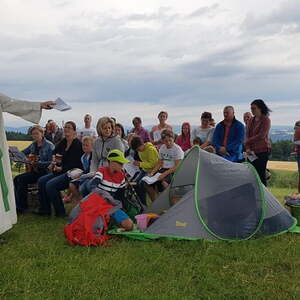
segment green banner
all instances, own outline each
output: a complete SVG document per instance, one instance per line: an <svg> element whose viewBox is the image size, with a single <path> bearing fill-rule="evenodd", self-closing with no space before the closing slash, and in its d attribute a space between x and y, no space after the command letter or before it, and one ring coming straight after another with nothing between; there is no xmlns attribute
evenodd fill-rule
<svg viewBox="0 0 300 300"><path fill-rule="evenodd" d="M8 187L6 183L4 171L2 160L3 154L2 150L0 148L0 183L1 187L2 195L4 206L5 212L8 212L10 209L8 197L9 192Z"/></svg>

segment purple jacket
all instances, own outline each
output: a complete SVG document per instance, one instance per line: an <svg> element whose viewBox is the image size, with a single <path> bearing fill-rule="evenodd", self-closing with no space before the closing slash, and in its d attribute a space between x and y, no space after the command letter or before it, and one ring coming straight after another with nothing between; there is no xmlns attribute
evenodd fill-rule
<svg viewBox="0 0 300 300"><path fill-rule="evenodd" d="M150 136L149 131L142 127L138 129L133 128L130 132L131 133L133 133L139 136L140 136L141 139L145 142L150 142Z"/></svg>

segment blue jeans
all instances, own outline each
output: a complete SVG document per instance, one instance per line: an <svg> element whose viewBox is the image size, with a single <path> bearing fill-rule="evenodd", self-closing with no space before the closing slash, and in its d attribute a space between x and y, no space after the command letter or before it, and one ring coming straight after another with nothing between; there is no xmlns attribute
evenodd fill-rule
<svg viewBox="0 0 300 300"><path fill-rule="evenodd" d="M90 185L93 179L86 179L81 185L80 183L79 190L79 191L83 198L87 196L91 191L91 189Z"/></svg>
<svg viewBox="0 0 300 300"><path fill-rule="evenodd" d="M68 188L70 180L66 173L60 174L51 173L42 177L38 180L40 205L39 212L46 214L51 214L51 202L54 208L56 216L61 216L65 215L65 210L64 205L61 198L60 191Z"/></svg>

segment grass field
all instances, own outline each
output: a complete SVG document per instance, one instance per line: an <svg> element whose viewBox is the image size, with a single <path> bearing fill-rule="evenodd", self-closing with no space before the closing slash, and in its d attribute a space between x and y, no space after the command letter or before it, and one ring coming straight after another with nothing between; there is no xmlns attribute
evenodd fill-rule
<svg viewBox="0 0 300 300"><path fill-rule="evenodd" d="M30 141L8 141L8 145L11 146L15 146L19 148L19 150L22 150L29 146L32 142Z"/></svg>
<svg viewBox="0 0 300 300"><path fill-rule="evenodd" d="M298 169L297 164L296 162L280 161L269 161L268 164L268 168L272 170L290 171L297 171Z"/></svg>
<svg viewBox="0 0 300 300"><path fill-rule="evenodd" d="M149 242L136 241L123 238L115 238L110 243L111 247L88 248L68 246L63 235L64 219L38 217L28 214L19 217L18 224L3 235L9 243L0 246L0 299L144 299L300 299L300 258L298 252L300 248L300 234L283 234L279 236L232 243L222 242L164 240ZM271 191L281 202L285 195L295 191L296 172L274 170L272 174Z"/></svg>
<svg viewBox="0 0 300 300"><path fill-rule="evenodd" d="M299 277L300 273L300 259L298 253L300 245L300 235L286 234L277 237L257 239L235 243L198 241L194 242L165 240L150 242L146 242L117 238L110 242L111 247L88 248L68 246L63 235L63 227L66 221L62 219L37 217L29 214L20 217L18 224L4 235L9 244L0 246L1 267L0 272L0 299L167 299L299 299L300 295ZM273 189L274 194L281 197L291 190Z"/></svg>

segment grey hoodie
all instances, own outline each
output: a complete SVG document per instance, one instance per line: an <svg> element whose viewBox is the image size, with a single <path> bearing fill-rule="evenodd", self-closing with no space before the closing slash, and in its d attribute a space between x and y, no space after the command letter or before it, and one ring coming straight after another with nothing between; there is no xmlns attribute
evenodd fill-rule
<svg viewBox="0 0 300 300"><path fill-rule="evenodd" d="M94 143L94 147L92 155L91 165L90 168L90 172L96 172L98 168L104 166L108 165L107 156L109 151L115 149L117 149L123 152L125 151L124 146L119 136L113 136L104 139L101 135L100 137L98 137Z"/></svg>

